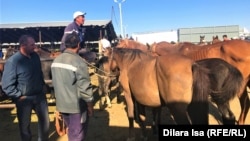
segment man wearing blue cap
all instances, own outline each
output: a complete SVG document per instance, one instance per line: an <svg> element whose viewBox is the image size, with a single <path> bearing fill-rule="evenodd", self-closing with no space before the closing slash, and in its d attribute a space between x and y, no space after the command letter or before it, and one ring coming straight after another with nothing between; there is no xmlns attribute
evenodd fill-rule
<svg viewBox="0 0 250 141"><path fill-rule="evenodd" d="M71 33L75 31L78 35L80 39L81 44L83 44L84 43L85 31L87 29L83 28L83 25L85 21L85 17L86 13L85 12L77 11L75 13L74 11L73 17L74 21L67 26L64 31L64 34L61 41L60 51L62 52L64 51L66 47L65 46L65 40L66 34L67 34Z"/></svg>

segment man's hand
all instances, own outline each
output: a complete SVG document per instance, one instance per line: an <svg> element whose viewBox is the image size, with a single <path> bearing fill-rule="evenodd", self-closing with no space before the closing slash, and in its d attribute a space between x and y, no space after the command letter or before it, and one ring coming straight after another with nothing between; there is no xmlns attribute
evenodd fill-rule
<svg viewBox="0 0 250 141"><path fill-rule="evenodd" d="M28 96L23 96L23 95L19 97L18 100L18 101L22 101L26 99L27 97Z"/></svg>

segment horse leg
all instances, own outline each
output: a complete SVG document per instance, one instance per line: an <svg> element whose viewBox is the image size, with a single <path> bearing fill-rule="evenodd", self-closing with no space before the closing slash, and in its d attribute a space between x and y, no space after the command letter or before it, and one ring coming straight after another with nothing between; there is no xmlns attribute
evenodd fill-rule
<svg viewBox="0 0 250 141"><path fill-rule="evenodd" d="M50 90L49 94L50 92L49 103L54 103L56 98L55 97L54 89L53 88L49 88Z"/></svg>
<svg viewBox="0 0 250 141"><path fill-rule="evenodd" d="M134 141L135 139L134 124L134 104L132 99L131 94L129 94L125 92L124 96L125 96L126 103L127 107L127 113L129 124L129 134L127 140L128 141Z"/></svg>
<svg viewBox="0 0 250 141"><path fill-rule="evenodd" d="M110 92L106 94L105 97L106 103L108 108L111 108L112 106L110 98Z"/></svg>
<svg viewBox="0 0 250 141"><path fill-rule="evenodd" d="M103 96L104 90L103 86L104 84L103 83L99 83L98 92L100 98L99 103L99 108L100 110L104 110L104 102L105 100ZM101 82L100 80L99 82Z"/></svg>
<svg viewBox="0 0 250 141"><path fill-rule="evenodd" d="M44 88L44 92L47 94L51 94L50 95L48 98L48 103L54 103L55 101L55 96L53 88L50 86L48 85L50 84L45 84Z"/></svg>
<svg viewBox="0 0 250 141"><path fill-rule="evenodd" d="M134 130L134 117L128 117L129 125L129 136L127 140L128 141L135 141Z"/></svg>
<svg viewBox="0 0 250 141"><path fill-rule="evenodd" d="M122 97L121 97L123 89L122 88L119 81L118 83L117 81L117 86L118 84L117 89L119 91L116 92L117 102L119 105L122 101Z"/></svg>
<svg viewBox="0 0 250 141"><path fill-rule="evenodd" d="M167 105L171 113L172 114L177 125L191 125L192 123L188 114L187 111L188 104L186 103L171 103L167 104Z"/></svg>
<svg viewBox="0 0 250 141"><path fill-rule="evenodd" d="M143 141L147 141L147 137L146 128L145 122L146 118L144 117L146 117L145 106L142 105L135 101L134 102L134 107L135 105L134 110L135 119L134 117L135 120L138 124L141 130L142 134L141 133L141 138Z"/></svg>
<svg viewBox="0 0 250 141"><path fill-rule="evenodd" d="M207 125L209 124L208 115L209 111L208 102L196 101L192 101L188 107L188 113L191 120L192 124L197 125ZM197 114L198 113L200 114Z"/></svg>
<svg viewBox="0 0 250 141"><path fill-rule="evenodd" d="M108 109L109 108L113 107L112 106L110 98L111 86L111 79L112 78L108 77L105 83L105 98Z"/></svg>
<svg viewBox="0 0 250 141"><path fill-rule="evenodd" d="M230 107L229 102L227 102L223 104L217 104L218 109L222 115L223 124L225 125L229 124L230 125L234 125L236 120L235 117L235 116L231 110L230 111Z"/></svg>
<svg viewBox="0 0 250 141"><path fill-rule="evenodd" d="M241 111L240 116L238 122L239 125L241 125L245 124L245 120L250 107L250 99L249 99L247 90L245 89L241 96L239 98L240 105L241 107Z"/></svg>
<svg viewBox="0 0 250 141"><path fill-rule="evenodd" d="M152 129L154 135L157 135L158 133L158 126L160 123L161 111L161 107L155 107L157 108L153 108L152 111L153 116Z"/></svg>

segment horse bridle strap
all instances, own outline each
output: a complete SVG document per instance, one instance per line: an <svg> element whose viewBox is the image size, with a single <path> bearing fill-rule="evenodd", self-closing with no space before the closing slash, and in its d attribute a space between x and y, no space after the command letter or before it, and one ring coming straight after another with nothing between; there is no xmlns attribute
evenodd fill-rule
<svg viewBox="0 0 250 141"><path fill-rule="evenodd" d="M112 77L116 75L111 75L111 74L104 71L100 69L92 64L88 62L84 59L83 60L84 62L90 66L108 75L108 77ZM105 77L99 74L97 75L100 77ZM97 73L96 72L96 74L97 74ZM107 76L106 75L106 77L107 77Z"/></svg>

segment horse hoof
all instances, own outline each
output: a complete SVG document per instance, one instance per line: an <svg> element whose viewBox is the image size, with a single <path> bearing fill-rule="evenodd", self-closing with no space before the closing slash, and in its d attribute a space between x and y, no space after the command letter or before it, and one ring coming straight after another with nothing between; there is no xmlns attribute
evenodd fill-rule
<svg viewBox="0 0 250 141"><path fill-rule="evenodd" d="M117 98L117 104L121 104L122 103L122 99L121 98Z"/></svg>
<svg viewBox="0 0 250 141"><path fill-rule="evenodd" d="M101 111L105 109L105 106L101 104L99 104L99 108Z"/></svg>
<svg viewBox="0 0 250 141"><path fill-rule="evenodd" d="M107 107L110 108L113 106L110 104L108 104Z"/></svg>
<svg viewBox="0 0 250 141"><path fill-rule="evenodd" d="M236 118L228 118L222 117L223 123L223 125L236 125L237 123L235 119Z"/></svg>

